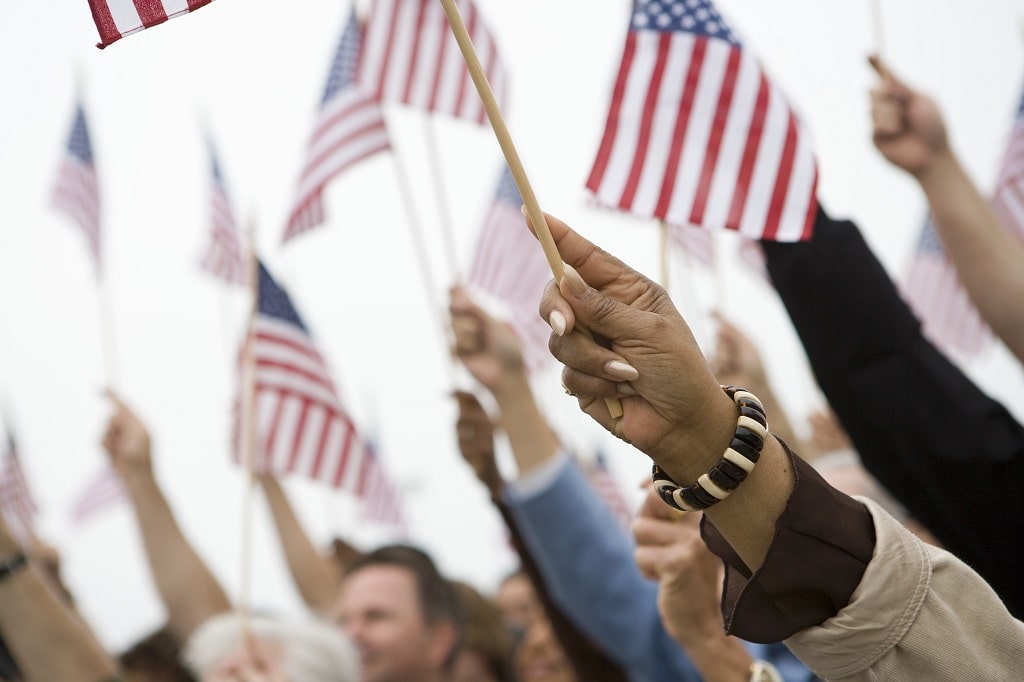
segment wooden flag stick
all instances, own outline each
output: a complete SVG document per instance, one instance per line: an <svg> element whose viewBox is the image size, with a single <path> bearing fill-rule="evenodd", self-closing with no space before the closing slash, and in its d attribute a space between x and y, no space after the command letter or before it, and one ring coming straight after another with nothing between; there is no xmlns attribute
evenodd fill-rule
<svg viewBox="0 0 1024 682"><path fill-rule="evenodd" d="M660 284L667 292L669 289L669 278L670 274L669 257L669 228L667 224L664 220L659 220L659 247L660 269Z"/></svg>
<svg viewBox="0 0 1024 682"><path fill-rule="evenodd" d="M490 123L500 146L522 200L527 215L542 246L555 280L560 282L564 273L564 266L535 194L526 174L482 65L454 0L440 0L455 38L484 107ZM622 417L623 412L619 399L605 399L609 413L614 418ZM589 331L577 324L581 332L590 335Z"/></svg>
<svg viewBox="0 0 1024 682"><path fill-rule="evenodd" d="M881 64L885 65L885 59L884 50L885 46L881 0L869 0L871 7L872 20L875 42L875 52ZM886 74L884 72L880 74L884 79Z"/></svg>

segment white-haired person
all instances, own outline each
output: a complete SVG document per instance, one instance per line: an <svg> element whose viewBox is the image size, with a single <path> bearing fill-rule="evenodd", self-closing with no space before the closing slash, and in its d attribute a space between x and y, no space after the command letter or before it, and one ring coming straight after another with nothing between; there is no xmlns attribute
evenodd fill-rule
<svg viewBox="0 0 1024 682"><path fill-rule="evenodd" d="M243 621L237 614L225 613L207 620L192 634L183 652L186 663L202 682L358 682L358 656L352 644L330 623L312 620L280 620L259 616Z"/></svg>
<svg viewBox="0 0 1024 682"><path fill-rule="evenodd" d="M872 501L848 497L833 487L770 433L764 408L753 393L718 384L686 323L662 288L553 218L546 220L566 270L561 282L547 285L539 309L554 331L548 347L563 365L562 380L584 411L607 430L652 458L655 484L663 501L681 511L702 511L704 541L727 565L722 611L727 630L752 641L784 641L818 676L835 680L910 680L1017 679L1024 654L1024 624L1012 617L991 587L965 563L946 551L923 543ZM967 510L974 500L953 497L947 503ZM622 416L612 416L606 401L618 399ZM576 331L583 325L594 337Z"/></svg>

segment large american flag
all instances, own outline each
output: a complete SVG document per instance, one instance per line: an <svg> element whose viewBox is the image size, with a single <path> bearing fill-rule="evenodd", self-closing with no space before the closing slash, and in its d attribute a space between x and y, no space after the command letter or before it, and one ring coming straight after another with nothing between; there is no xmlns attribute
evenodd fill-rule
<svg viewBox="0 0 1024 682"><path fill-rule="evenodd" d="M97 47L103 48L115 42L123 37L162 23L169 19L185 14L210 3L213 0L88 0L101 40Z"/></svg>
<svg viewBox="0 0 1024 682"><path fill-rule="evenodd" d="M368 20L366 42L360 63L359 79L378 99L405 104L425 111L438 112L486 124L486 112L475 88L442 6L437 0L375 0ZM488 81L500 106L504 96L507 78L493 37L472 0L459 0L459 9Z"/></svg>
<svg viewBox="0 0 1024 682"><path fill-rule="evenodd" d="M127 493L119 472L111 466L107 466L95 475L75 497L70 512L71 520L74 525L81 526L94 518L98 513L126 500Z"/></svg>
<svg viewBox="0 0 1024 682"><path fill-rule="evenodd" d="M360 160L390 147L384 117L378 102L356 82L356 69L362 41L362 31L353 9L343 31L326 83L313 133L310 140L303 168L300 174L295 201L289 215L283 239L285 241L324 222L322 195L325 185L332 179Z"/></svg>
<svg viewBox="0 0 1024 682"><path fill-rule="evenodd" d="M552 277L551 270L542 249L527 227L526 220L521 211L522 200L507 164L501 174L493 200L484 219L466 281L476 289L481 290L503 309L494 311L509 321L521 343L525 362L529 369L535 370L551 362L548 344L550 329L537 313L538 304L546 284Z"/></svg>
<svg viewBox="0 0 1024 682"><path fill-rule="evenodd" d="M362 495L378 474L379 461L371 454L342 405L325 363L286 292L276 282L261 262L258 266L258 309L249 334L250 352L254 366L254 405L252 417L254 425L254 468L258 471L276 474L295 472ZM238 459L244 459L244 453L238 453ZM239 436L235 443L245 442Z"/></svg>
<svg viewBox="0 0 1024 682"><path fill-rule="evenodd" d="M632 522L634 514L626 500L619 485L608 466L604 454L599 451L586 469L586 475L589 483L600 499L604 502L619 525L624 529L628 529Z"/></svg>
<svg viewBox="0 0 1024 682"><path fill-rule="evenodd" d="M369 440L366 445L367 455L373 463L365 485L361 502L361 515L364 520L393 526L404 530L406 525L396 490L381 462L377 448L373 440Z"/></svg>
<svg viewBox="0 0 1024 682"><path fill-rule="evenodd" d="M752 56L745 50L708 0L635 0L628 33L602 140L586 185L601 205L668 222L737 230L749 237L791 242L808 238L813 227L817 170L809 139L778 89L770 83Z"/></svg>
<svg viewBox="0 0 1024 682"><path fill-rule="evenodd" d="M993 198L993 206L1002 224L1018 236L1024 239L1024 98L1018 106L1017 113L997 180Z"/></svg>
<svg viewBox="0 0 1024 682"><path fill-rule="evenodd" d="M201 268L230 283L245 284L247 279L244 254L247 252L243 245L240 229L233 213L215 150L210 142L209 151L211 168L209 244L201 262Z"/></svg>
<svg viewBox="0 0 1024 682"><path fill-rule="evenodd" d="M929 214L924 224L902 287L903 295L922 323L923 331L933 343L948 352L955 350L967 356L975 355L984 349L991 337L991 332L969 298L957 275L955 268L945 251Z"/></svg>
<svg viewBox="0 0 1024 682"><path fill-rule="evenodd" d="M83 106L79 101L76 105L69 137L51 198L53 207L63 212L81 227L85 234L91 252L98 267L100 262L100 209L98 184L92 149Z"/></svg>
<svg viewBox="0 0 1024 682"><path fill-rule="evenodd" d="M38 508L30 492L13 439L8 434L6 451L3 456L3 461L0 467L0 510L9 529L16 539L23 545L29 543L33 537L34 520L38 512Z"/></svg>

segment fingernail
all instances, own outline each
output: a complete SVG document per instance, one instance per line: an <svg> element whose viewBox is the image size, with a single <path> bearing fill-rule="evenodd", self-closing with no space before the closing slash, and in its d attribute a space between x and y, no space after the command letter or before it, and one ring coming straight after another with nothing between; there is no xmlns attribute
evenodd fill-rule
<svg viewBox="0 0 1024 682"><path fill-rule="evenodd" d="M575 295L578 296L585 292L589 287L576 270L572 266L566 265L564 267L563 277L570 292Z"/></svg>
<svg viewBox="0 0 1024 682"><path fill-rule="evenodd" d="M520 212L521 212L523 216L528 217L528 213L525 204L521 204L520 208Z"/></svg>
<svg viewBox="0 0 1024 682"><path fill-rule="evenodd" d="M634 380L640 377L638 370L628 363L616 360L611 360L605 364L605 371L617 378L628 381Z"/></svg>
<svg viewBox="0 0 1024 682"><path fill-rule="evenodd" d="M564 336L567 324L565 316L559 310L553 310L549 317L549 324L558 336Z"/></svg>

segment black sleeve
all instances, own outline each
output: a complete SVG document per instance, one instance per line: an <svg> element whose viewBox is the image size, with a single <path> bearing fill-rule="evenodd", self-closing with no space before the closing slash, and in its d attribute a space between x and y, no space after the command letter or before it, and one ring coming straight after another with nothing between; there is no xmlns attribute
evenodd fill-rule
<svg viewBox="0 0 1024 682"><path fill-rule="evenodd" d="M1024 435L1024 429L1000 403L987 396L921 334L920 325L852 222L833 220L819 207L812 240L795 244L763 242L768 271L800 337L820 387L851 438L866 468L908 508L945 545L986 579L1017 617L1024 615Z"/></svg>

